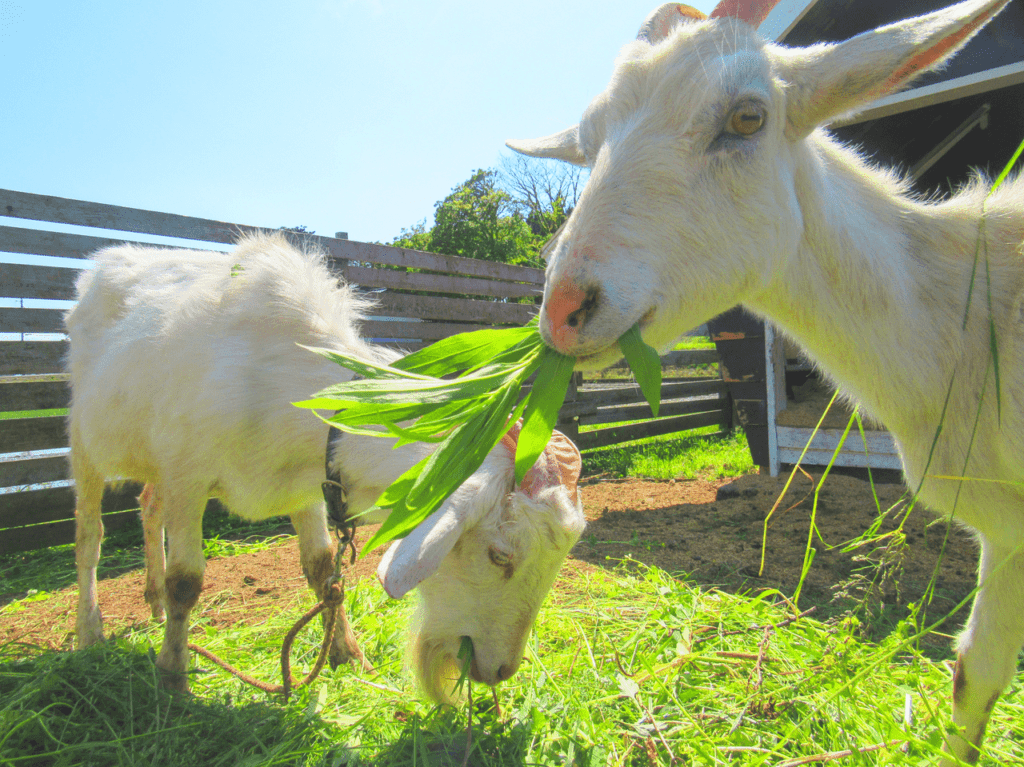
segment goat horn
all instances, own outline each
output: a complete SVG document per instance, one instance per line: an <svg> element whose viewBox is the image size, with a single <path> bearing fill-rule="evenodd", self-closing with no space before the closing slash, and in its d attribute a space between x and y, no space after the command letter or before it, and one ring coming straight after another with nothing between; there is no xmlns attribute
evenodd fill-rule
<svg viewBox="0 0 1024 767"><path fill-rule="evenodd" d="M730 17L744 21L756 28L764 21L774 7L778 4L779 0L722 0L711 13L709 18L723 18Z"/></svg>
<svg viewBox="0 0 1024 767"><path fill-rule="evenodd" d="M573 442L563 434L556 430L535 465L528 471L521 484L521 490L531 497L535 497L542 489L562 484L569 492L571 497L575 497L582 466L581 455Z"/></svg>
<svg viewBox="0 0 1024 767"><path fill-rule="evenodd" d="M515 423L511 425L507 433L501 438L500 442L511 454L514 458L517 448L518 439L523 423L523 419L519 418Z"/></svg>
<svg viewBox="0 0 1024 767"><path fill-rule="evenodd" d="M667 3L660 6L648 16L642 25L638 33L637 38L654 44L667 37L676 21L680 18L692 21L702 21L708 18L704 13L690 6L676 3Z"/></svg>
<svg viewBox="0 0 1024 767"><path fill-rule="evenodd" d="M561 483L570 491L570 496L574 497L582 469L581 455L575 444L566 436L556 430L552 435L547 451L557 465Z"/></svg>

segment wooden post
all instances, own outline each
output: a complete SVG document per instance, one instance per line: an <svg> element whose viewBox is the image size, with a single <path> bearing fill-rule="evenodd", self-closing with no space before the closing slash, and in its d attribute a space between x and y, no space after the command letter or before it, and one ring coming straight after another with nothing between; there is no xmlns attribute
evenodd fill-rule
<svg viewBox="0 0 1024 767"><path fill-rule="evenodd" d="M765 324L738 306L708 322L708 328L720 357L720 373L733 398L735 418L744 429L754 463L771 473L772 464L769 448L769 434L774 428L774 412L769 423L767 373L769 356L766 349Z"/></svg>

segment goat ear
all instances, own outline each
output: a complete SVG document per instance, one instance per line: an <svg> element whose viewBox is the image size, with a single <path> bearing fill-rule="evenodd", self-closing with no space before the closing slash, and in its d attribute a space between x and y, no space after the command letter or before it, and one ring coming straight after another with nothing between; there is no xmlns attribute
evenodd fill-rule
<svg viewBox="0 0 1024 767"><path fill-rule="evenodd" d="M399 599L435 572L443 560L453 548L463 530L465 520L446 502L405 537L393 543L382 559L377 570L378 577L390 597Z"/></svg>
<svg viewBox="0 0 1024 767"><path fill-rule="evenodd" d="M756 28L765 20L773 8L778 4L779 0L721 0L711 13L710 19L729 17L744 21Z"/></svg>
<svg viewBox="0 0 1024 767"><path fill-rule="evenodd" d="M690 6L676 3L667 3L662 5L649 15L640 28L637 38L655 44L668 37L675 25L679 23L687 23L706 20L708 17L702 12Z"/></svg>
<svg viewBox="0 0 1024 767"><path fill-rule="evenodd" d="M578 126L573 126L558 133L543 138L527 140L510 140L505 143L512 150L525 155L541 158L557 159L577 165L586 165L586 160L579 146Z"/></svg>
<svg viewBox="0 0 1024 767"><path fill-rule="evenodd" d="M800 49L774 49L784 78L790 84L787 90L787 137L798 140L827 121L858 110L877 98L896 92L909 84L919 75L942 64L962 48L989 20L1006 6L1009 0L971 0L946 9L866 32L838 45L823 45Z"/></svg>

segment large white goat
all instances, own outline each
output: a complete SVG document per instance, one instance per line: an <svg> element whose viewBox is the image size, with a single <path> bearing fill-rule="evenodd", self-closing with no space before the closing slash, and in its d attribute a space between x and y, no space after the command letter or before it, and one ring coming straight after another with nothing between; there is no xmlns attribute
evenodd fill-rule
<svg viewBox="0 0 1024 767"><path fill-rule="evenodd" d="M953 685L955 734L948 736L947 749L963 760L977 760L990 710L1013 674L1024 637L1024 320L1024 180L1010 180L993 194L982 179L947 200L923 200L894 172L871 167L856 152L839 144L819 127L909 83L918 74L942 64L1009 1L975 0L859 35L843 43L792 49L767 42L755 29L775 3L724 1L709 18L687 6L665 5L654 12L618 58L610 85L588 107L578 125L544 139L508 142L515 151L591 166L590 179L550 258L540 325L545 340L557 350L580 357L580 368L601 368L620 356L615 340L638 321L646 341L662 348L683 331L738 303L770 318L803 346L855 401L889 428L898 442L908 480L928 506L973 528L981 544L980 589L959 646ZM998 344L998 390L990 344L990 327Z"/></svg>
<svg viewBox="0 0 1024 767"><path fill-rule="evenodd" d="M100 503L106 479L129 478L150 483L142 497L148 541L158 541L161 522L169 538L166 573L161 579L162 556L155 557L148 590L151 603L166 602L166 635L157 662L169 687L186 688L188 616L203 586L202 515L208 497L219 497L233 512L251 520L289 514L298 533L302 568L318 594L333 565L322 494L328 427L311 413L290 405L352 374L296 344L332 348L371 362L391 359L387 351L367 344L357 336L366 303L331 277L321 257L300 252L279 235L245 237L231 253L217 253L120 246L98 252L78 283L79 303L66 315L72 400L69 416L71 460L77 495L76 557L79 585L77 632L80 647L103 638L96 594L96 570L102 534ZM423 691L434 700L448 699L462 636L473 639L472 679L493 685L517 671L534 617L564 558L585 526L577 489L580 453L558 432L520 487L514 487L513 460L517 430L513 429L482 465L429 519L387 551L377 572L390 596L399 597L418 585L424 603L409 653ZM390 483L430 450L421 444L392 449L394 440L343 434L330 459L346 487L351 515L367 510ZM332 663L363 657L345 621L331 648ZM381 522L388 510L378 510L360 521Z"/></svg>

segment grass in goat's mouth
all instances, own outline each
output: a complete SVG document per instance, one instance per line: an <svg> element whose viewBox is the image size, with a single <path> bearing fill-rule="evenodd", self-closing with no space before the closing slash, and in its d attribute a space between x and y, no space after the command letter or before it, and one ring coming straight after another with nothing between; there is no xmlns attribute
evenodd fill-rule
<svg viewBox="0 0 1024 767"><path fill-rule="evenodd" d="M435 451L397 478L376 501L376 507L392 509L388 517L367 544L364 552L407 534L429 515L474 472L516 419L524 419L515 454L515 478L518 485L550 440L576 361L543 345L535 321L523 328L482 330L449 337L387 365L376 365L325 349L309 349L362 376L362 380L338 383L295 405L303 408L337 411L325 421L337 428L358 435L397 438L396 447L416 442L440 443ZM658 353L643 341L637 324L619 339L619 345L655 415L660 401L661 368ZM524 395L522 386L536 373L532 388Z"/></svg>

